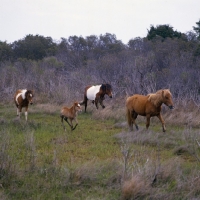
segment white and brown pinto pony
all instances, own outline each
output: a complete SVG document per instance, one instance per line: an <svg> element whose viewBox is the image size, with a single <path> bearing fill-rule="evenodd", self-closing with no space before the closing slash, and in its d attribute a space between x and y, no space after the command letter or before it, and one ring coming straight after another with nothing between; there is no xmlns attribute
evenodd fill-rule
<svg viewBox="0 0 200 200"><path fill-rule="evenodd" d="M103 101L105 98L105 94L107 94L111 99L112 97L112 86L109 84L101 84L103 85L98 85L88 86L85 88L84 97L83 103L82 101L80 104L81 105L85 105L85 111L86 113L87 105L87 101L90 100L91 100L94 105L95 103L97 110L98 108L98 104L99 102L103 109L104 108L106 107L103 105Z"/></svg>
<svg viewBox="0 0 200 200"><path fill-rule="evenodd" d="M162 124L163 132L167 131L166 130L165 123L162 117L161 112L161 106L163 103L169 107L171 109L175 108L174 107L172 99L172 95L169 89L162 89L164 90L159 90L155 93L145 96L137 94L127 98L126 103L126 111L127 119L130 130L130 131L133 130L133 123L138 131L138 126L135 122L136 119L138 115L145 116L146 116L146 128L147 130L150 124L150 118L156 116L157 116L160 121Z"/></svg>
<svg viewBox="0 0 200 200"><path fill-rule="evenodd" d="M65 120L71 128L72 131L75 130L76 126L78 125L77 116L79 111L82 111L81 108L80 104L78 102L74 102L72 106L69 108L67 107L63 107L61 110L60 115L62 124L65 131L66 131L66 127L64 125L63 120ZM73 119L76 123L74 127L73 126L73 122L72 124ZM68 121L69 118L69 123Z"/></svg>
<svg viewBox="0 0 200 200"><path fill-rule="evenodd" d="M22 111L22 108L25 107L25 118L27 122L28 112L28 108L29 104L33 105L33 91L31 90L24 89L22 89L17 90L14 96L14 101L17 108L17 116L19 116L19 119Z"/></svg>

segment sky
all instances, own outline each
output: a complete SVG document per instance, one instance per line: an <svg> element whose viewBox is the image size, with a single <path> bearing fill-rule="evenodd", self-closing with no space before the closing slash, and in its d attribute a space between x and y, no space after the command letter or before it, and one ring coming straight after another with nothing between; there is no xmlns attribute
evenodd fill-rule
<svg viewBox="0 0 200 200"><path fill-rule="evenodd" d="M50 37L55 41L59 42L61 38L68 38L75 35L85 37L92 35L100 36L108 33L116 35L116 38L126 44L127 44L129 40L138 37L146 37L151 25L155 26L160 25L167 24L171 26L176 30L183 33L194 30L192 29L200 19L200 0L0 0L1 4L0 9L0 41L10 43L25 38L26 35L35 35L37 34L46 37Z"/></svg>

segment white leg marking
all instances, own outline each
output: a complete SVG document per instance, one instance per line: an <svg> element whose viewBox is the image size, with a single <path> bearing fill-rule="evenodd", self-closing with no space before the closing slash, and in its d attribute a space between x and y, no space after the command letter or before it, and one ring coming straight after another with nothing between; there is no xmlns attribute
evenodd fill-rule
<svg viewBox="0 0 200 200"><path fill-rule="evenodd" d="M28 112L25 112L25 118L27 122L27 120Z"/></svg>

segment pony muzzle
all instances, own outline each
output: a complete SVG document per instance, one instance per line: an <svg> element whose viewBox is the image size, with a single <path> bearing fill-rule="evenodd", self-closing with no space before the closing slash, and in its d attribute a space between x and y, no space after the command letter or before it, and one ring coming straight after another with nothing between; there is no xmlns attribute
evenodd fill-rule
<svg viewBox="0 0 200 200"><path fill-rule="evenodd" d="M171 105L167 107L171 108L169 109L174 109L174 106Z"/></svg>

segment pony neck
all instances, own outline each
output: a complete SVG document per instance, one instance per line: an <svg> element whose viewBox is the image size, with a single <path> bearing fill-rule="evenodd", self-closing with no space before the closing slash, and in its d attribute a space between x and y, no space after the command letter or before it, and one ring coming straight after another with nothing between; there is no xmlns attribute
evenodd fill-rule
<svg viewBox="0 0 200 200"><path fill-rule="evenodd" d="M162 99L158 98L158 95L156 94L149 94L148 96L148 100L154 105L157 107L160 107L161 106L163 102Z"/></svg>

